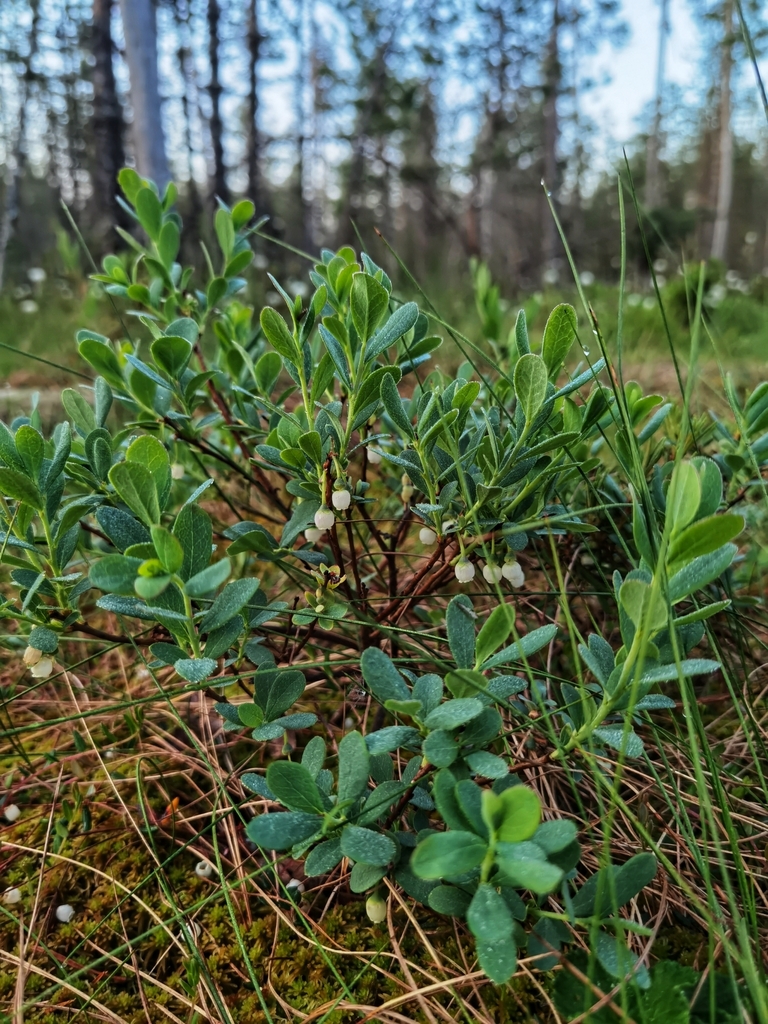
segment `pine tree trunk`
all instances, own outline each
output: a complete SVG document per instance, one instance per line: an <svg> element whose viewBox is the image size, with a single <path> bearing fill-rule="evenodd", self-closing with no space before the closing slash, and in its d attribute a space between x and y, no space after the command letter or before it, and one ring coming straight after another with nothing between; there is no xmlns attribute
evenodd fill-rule
<svg viewBox="0 0 768 1024"><path fill-rule="evenodd" d="M662 201L659 158L661 147L661 130L662 102L665 74L666 43L669 31L669 0L661 0L657 60L656 91L655 95L653 124L647 141L646 158L645 207L650 210L658 208Z"/></svg>
<svg viewBox="0 0 768 1024"><path fill-rule="evenodd" d="M126 56L129 71L131 104L133 109L132 135L138 173L154 181L162 191L170 179L162 122L158 75L157 30L155 10L152 0L119 0L124 32Z"/></svg>
<svg viewBox="0 0 768 1024"><path fill-rule="evenodd" d="M257 0L250 0L248 20L247 43L249 58L248 120L246 134L247 175L248 183L248 196L255 206L258 213L261 209L260 144L258 125L259 98L258 89L258 66L262 38L259 29Z"/></svg>
<svg viewBox="0 0 768 1024"><path fill-rule="evenodd" d="M40 17L40 0L31 0L32 19L31 20L29 54L24 61L24 71L21 84L19 118L13 154L13 169L11 179L6 189L4 206L0 220L0 291L3 287L8 246L13 235L19 210L19 191L26 161L25 142L29 93L29 86L33 73L32 64L38 48Z"/></svg>
<svg viewBox="0 0 768 1024"><path fill-rule="evenodd" d="M723 36L720 65L717 146L717 195L715 219L710 254L711 258L721 260L726 259L729 223L733 186L733 138L731 128L731 78L733 66L733 0L725 0L723 11Z"/></svg>
<svg viewBox="0 0 768 1024"><path fill-rule="evenodd" d="M543 176L546 189L554 196L559 186L557 152L559 137L559 127L557 105L560 89L562 72L559 55L559 37L560 19L559 0L554 0L550 34L545 61L545 73L543 115L544 152L544 171ZM543 214L542 237L542 256L545 269L552 265L558 254L558 232L545 197L542 209Z"/></svg>
<svg viewBox="0 0 768 1024"><path fill-rule="evenodd" d="M92 81L93 85L93 133L95 148L95 158L93 166L93 186L94 199L100 208L96 223L96 234L105 241L116 224L123 222L122 210L116 200L117 174L125 163L123 140L123 113L118 99L112 58L113 42L111 30L112 0L94 0L91 45L94 61Z"/></svg>
<svg viewBox="0 0 768 1024"><path fill-rule="evenodd" d="M211 102L210 130L214 161L213 193L225 203L229 203L229 191L226 179L223 146L223 126L221 114L221 95L223 91L219 75L219 33L220 9L218 0L208 0L209 59L210 73L209 91Z"/></svg>

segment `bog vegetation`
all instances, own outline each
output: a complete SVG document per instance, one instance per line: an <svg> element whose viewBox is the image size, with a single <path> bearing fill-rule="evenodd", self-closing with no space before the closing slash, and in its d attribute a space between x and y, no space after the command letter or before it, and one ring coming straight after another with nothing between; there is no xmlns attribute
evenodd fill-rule
<svg viewBox="0 0 768 1024"><path fill-rule="evenodd" d="M697 361L705 337L703 268L695 284L687 378L677 401L643 392L609 353L590 309L558 304L535 339L521 311L509 336L485 352L446 323L428 302L400 301L389 277L363 250L325 250L310 270L307 300L272 282L282 304L256 312L241 299L256 224L251 202L219 207L204 280L178 261L182 232L172 184L163 191L128 168L119 174L124 205L138 229L96 275L124 319L117 341L84 327L76 338L87 383L62 391L59 422L49 426L35 408L0 428L4 674L3 919L6 998L31 1021L55 1006L111 1019L306 1020L499 1019L767 1022L765 882L766 806L761 547L768 448L768 382L743 393L725 376L723 415L690 412ZM467 357L450 376L430 364L445 337ZM304 949L320 958L306 979L279 966ZM113 835L126 850L103 848Z"/></svg>

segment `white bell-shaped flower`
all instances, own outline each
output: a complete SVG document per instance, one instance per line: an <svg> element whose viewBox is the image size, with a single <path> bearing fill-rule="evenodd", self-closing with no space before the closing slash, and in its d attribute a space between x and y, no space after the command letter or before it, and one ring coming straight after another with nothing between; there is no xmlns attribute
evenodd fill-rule
<svg viewBox="0 0 768 1024"><path fill-rule="evenodd" d="M315 526L318 530L325 532L333 527L335 520L334 514L327 506L323 505L315 514L314 518Z"/></svg>
<svg viewBox="0 0 768 1024"><path fill-rule="evenodd" d="M487 562L483 568L483 578L490 584L494 584L499 582L502 578L502 568L494 563L495 562Z"/></svg>
<svg viewBox="0 0 768 1024"><path fill-rule="evenodd" d="M455 575L457 580L462 584L471 582L475 575L475 566L465 558L461 558L455 566Z"/></svg>
<svg viewBox="0 0 768 1024"><path fill-rule="evenodd" d="M333 491L332 496L332 503L335 509L341 511L348 509L351 503L351 495L349 490L345 488Z"/></svg>
<svg viewBox="0 0 768 1024"><path fill-rule="evenodd" d="M419 533L419 539L422 544L426 546L429 546L435 543L437 535L430 527L422 527Z"/></svg>

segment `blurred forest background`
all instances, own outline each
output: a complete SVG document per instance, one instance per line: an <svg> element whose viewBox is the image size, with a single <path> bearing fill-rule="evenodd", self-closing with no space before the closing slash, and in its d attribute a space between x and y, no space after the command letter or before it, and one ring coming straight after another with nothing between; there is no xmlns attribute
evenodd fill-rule
<svg viewBox="0 0 768 1024"><path fill-rule="evenodd" d="M618 63L629 34L618 0L24 0L2 0L0 37L0 337L7 366L8 348L59 346L66 317L95 314L99 300L84 281L89 268L62 207L65 202L96 260L121 244L114 227L131 228L115 197L115 173L126 161L163 186L172 176L180 185L179 210L188 226L184 261L202 260L198 237L207 238L216 202L251 197L272 238L307 253L362 239L376 258L386 259L377 227L424 286L451 310L472 305L471 256L484 262L507 300L569 288L570 273L542 185L546 181L586 285L611 288L618 279L620 242L616 172L629 178L617 146L606 161L603 128L585 114L584 99L595 86L595 54L608 46ZM647 53L647 75L655 78L655 94L625 150L654 267L685 320L685 292L676 281L683 260L710 258L708 303L741 310L731 328L741 341L765 334L768 287L768 138L741 18L748 22L758 60L763 46L765 5L756 0L641 0L657 37L656 52ZM668 79L665 58L672 4L687 4L700 37L701 65L693 103ZM627 193L629 302L654 317L649 267L631 197ZM289 279L305 275L306 263L285 246L258 239L250 301L263 299L267 268ZM485 322L487 336L501 327Z"/></svg>

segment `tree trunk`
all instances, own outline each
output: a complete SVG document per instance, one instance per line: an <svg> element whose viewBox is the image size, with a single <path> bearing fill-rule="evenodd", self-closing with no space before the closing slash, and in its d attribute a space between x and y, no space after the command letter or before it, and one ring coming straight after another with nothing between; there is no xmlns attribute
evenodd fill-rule
<svg viewBox="0 0 768 1024"><path fill-rule="evenodd" d="M246 144L248 195L259 213L261 205L260 149L258 122L259 99L258 90L258 66L262 37L259 31L258 10L258 0L250 0L248 17L247 42L249 61L248 120L246 134Z"/></svg>
<svg viewBox="0 0 768 1024"><path fill-rule="evenodd" d="M557 152L559 137L559 127L557 105L560 89L562 71L559 56L559 35L560 19L559 0L554 0L550 33L545 60L544 77L543 126L544 144L544 184L549 193L554 196L559 185L558 174ZM553 264L558 252L558 232L546 200L543 204L542 256L545 269Z"/></svg>
<svg viewBox="0 0 768 1024"><path fill-rule="evenodd" d="M225 203L229 203L229 191L226 179L223 146L223 125L221 115L221 95L223 91L219 76L219 33L220 9L218 0L208 0L209 61L210 69L209 92L211 103L210 129L214 163L213 193Z"/></svg>
<svg viewBox="0 0 768 1024"><path fill-rule="evenodd" d="M181 98L184 123L184 139L188 177L188 214L194 237L201 229L201 220L203 207L200 195L194 175L194 163L195 153L193 139L192 119L195 114L199 117L198 91L192 49L191 11L189 2L177 2L175 6L179 44L177 55L180 71L185 87ZM188 236L185 232L182 236L182 252L190 263L197 259L197 240L194 241L194 253Z"/></svg>
<svg viewBox="0 0 768 1024"><path fill-rule="evenodd" d="M151 0L119 0L124 32L126 56L130 78L130 92L133 117L132 135L138 173L154 181L162 191L170 179L162 122L158 77L157 54L157 29L154 5Z"/></svg>
<svg viewBox="0 0 768 1024"><path fill-rule="evenodd" d="M0 223L0 291L4 282L7 251L15 226L19 210L19 189L26 161L25 142L30 82L34 74L32 64L38 48L40 17L39 0L31 0L32 19L31 20L29 53L24 62L24 71L21 84L19 117L16 140L13 152L13 169L11 179L6 189L4 206Z"/></svg>
<svg viewBox="0 0 768 1024"><path fill-rule="evenodd" d="M92 174L94 198L99 207L99 213L96 219L96 234L105 241L116 224L123 222L122 210L116 200L117 174L125 163L123 140L123 116L117 93L112 57L113 45L111 29L112 0L94 0L91 44L94 61L93 72L93 132L95 155Z"/></svg>
<svg viewBox="0 0 768 1024"><path fill-rule="evenodd" d="M720 65L717 143L717 193L716 210L710 255L714 259L722 260L726 259L730 211L733 187L733 140L731 128L731 78L733 66L733 0L725 0L723 8L723 36Z"/></svg>
<svg viewBox="0 0 768 1024"><path fill-rule="evenodd" d="M666 45L669 32L669 0L661 0L657 61L656 88L652 128L647 141L646 158L645 207L650 210L658 208L662 201L659 155L661 148L661 132L662 102L665 74Z"/></svg>

